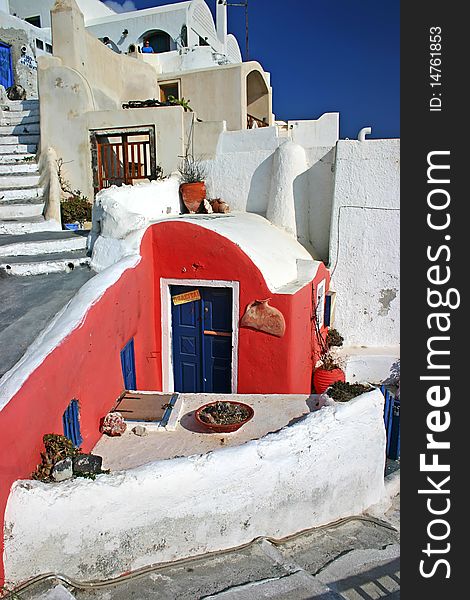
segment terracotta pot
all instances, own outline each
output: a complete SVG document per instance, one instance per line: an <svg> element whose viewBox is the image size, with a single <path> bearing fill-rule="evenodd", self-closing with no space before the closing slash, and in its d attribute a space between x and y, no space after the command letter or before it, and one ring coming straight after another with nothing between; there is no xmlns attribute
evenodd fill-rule
<svg viewBox="0 0 470 600"><path fill-rule="evenodd" d="M217 402L208 403L198 408L195 412L195 417L197 422L207 428L214 432L219 433L227 433L236 431L253 418L254 414L254 411L252 407L243 403L237 402L227 401L227 404L237 405L244 408L248 410L249 416L245 419L237 423L229 424L215 424L206 422L201 419L200 414L204 409L210 406L217 404Z"/></svg>
<svg viewBox="0 0 470 600"><path fill-rule="evenodd" d="M184 183L180 185L180 191L183 202L190 213L195 213L199 208L201 203L206 197L206 188L204 182L196 182L194 183Z"/></svg>
<svg viewBox="0 0 470 600"><path fill-rule="evenodd" d="M319 394L324 393L327 389L330 386L337 381L345 382L345 374L343 370L339 368L328 370L324 369L320 367L314 371L313 380L314 388L316 393Z"/></svg>

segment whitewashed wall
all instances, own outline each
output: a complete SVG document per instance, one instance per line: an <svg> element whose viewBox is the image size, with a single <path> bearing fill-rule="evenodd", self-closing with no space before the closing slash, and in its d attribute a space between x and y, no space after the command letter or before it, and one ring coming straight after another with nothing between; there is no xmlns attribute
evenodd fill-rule
<svg viewBox="0 0 470 600"><path fill-rule="evenodd" d="M357 141L340 140L337 146L334 200L331 224L330 253L330 264L333 274L331 286L337 293L335 326L343 335L347 345L394 346L399 344L399 304L400 300L399 281L399 178L400 168L399 139Z"/></svg>
<svg viewBox="0 0 470 600"><path fill-rule="evenodd" d="M385 433L383 423L383 398L379 391L375 390L346 403L327 406L279 432L237 447L222 449L211 453L151 463L126 472L98 476L95 481L81 479L55 484L27 481L16 482L7 505L5 529L5 574L7 580L14 583L45 572L59 572L82 581L112 577L147 565L229 548L248 542L258 536L282 537L304 529L332 522L340 518L360 513L380 500L384 490Z"/></svg>
<svg viewBox="0 0 470 600"><path fill-rule="evenodd" d="M282 206L278 205L276 225L291 232L295 231L300 242L317 258L327 261L328 257L333 188L335 151L331 120L324 120L323 124L329 133L319 126L302 129L302 138L305 145L296 144L292 134L281 134L276 126L233 132L224 132L220 135L214 159L207 161L208 170L207 187L210 198L222 197L233 210L253 212L265 216L274 211L269 206L278 190L282 191ZM294 168L280 171L279 166L286 163L290 155ZM318 141L324 141L330 135L331 146L318 146ZM287 143L291 149L281 149ZM307 129L313 134L308 138Z"/></svg>

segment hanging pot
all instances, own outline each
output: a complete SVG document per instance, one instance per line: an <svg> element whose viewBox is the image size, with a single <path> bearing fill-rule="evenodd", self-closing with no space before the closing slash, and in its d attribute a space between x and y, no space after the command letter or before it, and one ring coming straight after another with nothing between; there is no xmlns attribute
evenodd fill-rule
<svg viewBox="0 0 470 600"><path fill-rule="evenodd" d="M339 368L328 370L321 367L314 370L313 381L315 393L320 394L324 393L332 384L338 381L345 382L345 374L343 370Z"/></svg>
<svg viewBox="0 0 470 600"><path fill-rule="evenodd" d="M184 183L180 185L180 191L183 202L186 207L190 213L195 213L199 208L202 202L206 197L206 191L205 182L195 182L193 183Z"/></svg>

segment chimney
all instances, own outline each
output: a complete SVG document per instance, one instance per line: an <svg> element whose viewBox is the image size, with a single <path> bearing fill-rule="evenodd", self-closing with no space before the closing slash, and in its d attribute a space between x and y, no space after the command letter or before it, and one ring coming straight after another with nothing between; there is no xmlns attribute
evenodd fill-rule
<svg viewBox="0 0 470 600"><path fill-rule="evenodd" d="M217 0L216 9L216 24L217 36L219 40L225 47L227 34L227 11L226 0Z"/></svg>

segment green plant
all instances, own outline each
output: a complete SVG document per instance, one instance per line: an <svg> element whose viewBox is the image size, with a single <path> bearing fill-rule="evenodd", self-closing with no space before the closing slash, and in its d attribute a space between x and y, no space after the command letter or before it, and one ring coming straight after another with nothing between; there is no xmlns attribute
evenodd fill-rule
<svg viewBox="0 0 470 600"><path fill-rule="evenodd" d="M364 393L373 390L372 386L365 384L354 383L352 384L347 382L337 381L331 385L328 389L327 393L329 397L338 402L346 402Z"/></svg>
<svg viewBox="0 0 470 600"><path fill-rule="evenodd" d="M66 458L76 456L81 454L81 450L75 447L71 441L65 436L57 434L44 434L43 440L45 451L41 453L41 462L32 474L32 479L44 481L50 481L52 470L56 463Z"/></svg>
<svg viewBox="0 0 470 600"><path fill-rule="evenodd" d="M61 219L63 223L72 223L77 222L82 224L86 221L91 221L92 217L92 207L87 197L82 194L80 190L73 190L69 181L64 176L62 171L64 163L63 159L57 159L57 175L62 193L68 195L61 199L60 207L61 213Z"/></svg>
<svg viewBox="0 0 470 600"><path fill-rule="evenodd" d="M167 100L170 104L175 105L181 105L184 109L185 112L193 112L193 110L189 105L190 100L189 99L187 100L183 97L179 99L172 95L169 95Z"/></svg>
<svg viewBox="0 0 470 600"><path fill-rule="evenodd" d="M92 217L92 207L87 198L83 196L75 195L61 201L60 207L61 213L61 218L63 223L72 223L77 222L82 224L86 221L91 221Z"/></svg>
<svg viewBox="0 0 470 600"><path fill-rule="evenodd" d="M207 171L206 167L200 159L196 159L191 155L187 154L183 159L180 164L178 168L181 178L181 183L194 183L201 182L205 180L207 176Z"/></svg>

